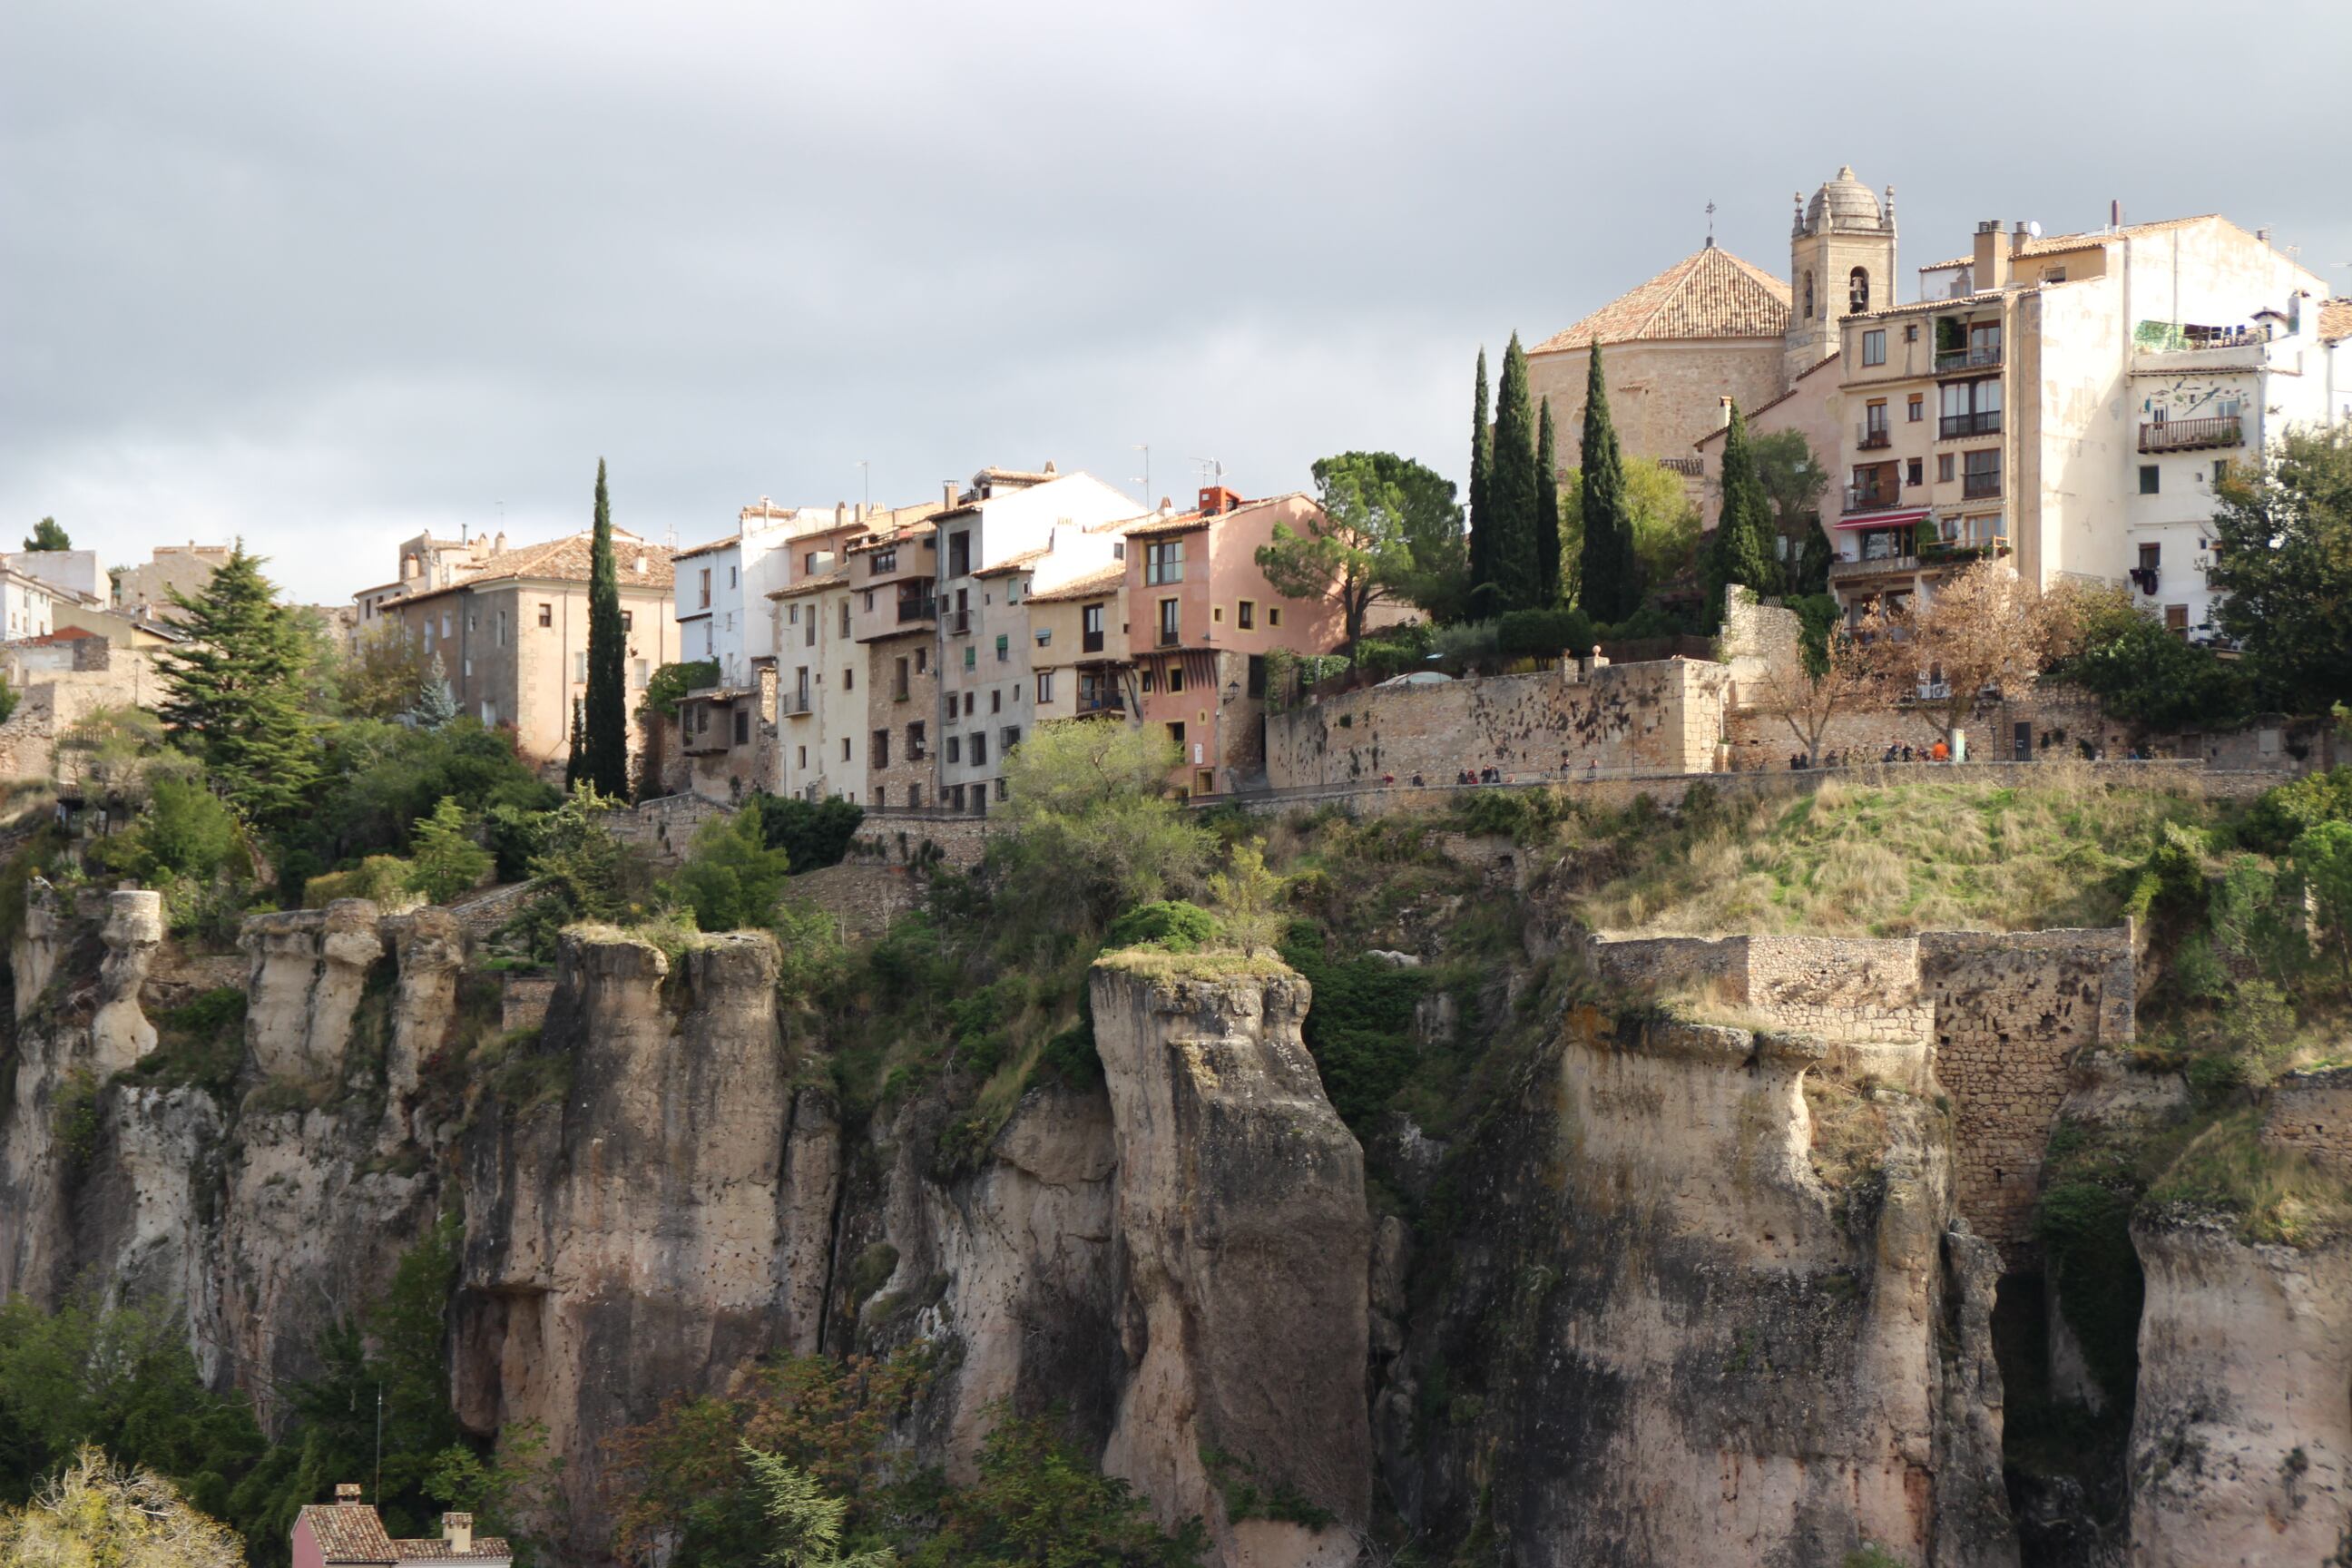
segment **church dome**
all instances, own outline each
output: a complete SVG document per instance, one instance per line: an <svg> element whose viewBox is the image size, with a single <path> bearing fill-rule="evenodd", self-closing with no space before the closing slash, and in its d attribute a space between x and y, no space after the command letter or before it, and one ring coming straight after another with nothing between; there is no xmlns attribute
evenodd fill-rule
<svg viewBox="0 0 2352 1568"><path fill-rule="evenodd" d="M1851 166L1843 166L1834 179L1819 187L1805 210L1805 226L1808 231L1817 232L1824 226L1843 230L1880 228L1884 216L1877 197L1857 179Z"/></svg>

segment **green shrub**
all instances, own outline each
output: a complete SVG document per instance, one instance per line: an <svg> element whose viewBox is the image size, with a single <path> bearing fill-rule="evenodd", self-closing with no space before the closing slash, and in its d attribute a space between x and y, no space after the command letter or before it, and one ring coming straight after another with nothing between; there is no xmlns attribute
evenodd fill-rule
<svg viewBox="0 0 2352 1568"><path fill-rule="evenodd" d="M1305 1043L1317 1064L1328 1098L1343 1121L1361 1134L1410 1078L1420 1058L1410 1036L1413 1011L1432 983L1426 971L1398 967L1364 956L1336 963L1326 958L1320 933L1309 921L1296 921L1280 949L1283 959L1309 981L1315 998L1302 1030Z"/></svg>
<svg viewBox="0 0 2352 1568"><path fill-rule="evenodd" d="M127 830L96 847L100 864L152 886L175 876L208 883L217 873L244 861L242 830L235 815L195 779L162 773L152 776L150 805Z"/></svg>
<svg viewBox="0 0 2352 1568"><path fill-rule="evenodd" d="M2036 1234L2043 1245L2047 1275L2059 1292L2062 1312L2080 1344L2086 1365L2112 1399L2125 1402L2132 1397L2137 1373L2137 1337L2145 1282L2128 1232L2136 1194L2107 1181L2067 1177L2052 1183L2042 1195L2035 1216Z"/></svg>
<svg viewBox="0 0 2352 1568"><path fill-rule="evenodd" d="M744 807L746 813L757 816L767 845L786 854L791 871L800 873L836 865L845 858L863 821L863 807L837 796L816 802L758 794Z"/></svg>
<svg viewBox="0 0 2352 1568"><path fill-rule="evenodd" d="M1600 638L1600 629L1581 609L1529 609L1505 613L1496 622L1496 647L1502 656L1546 658L1566 653L1586 656Z"/></svg>
<svg viewBox="0 0 2352 1568"><path fill-rule="evenodd" d="M181 1006L160 1013L157 1018L159 1047L122 1075L126 1081L156 1088L194 1087L222 1100L231 1093L243 1061L247 993L242 987L225 987L201 994Z"/></svg>
<svg viewBox="0 0 2352 1568"><path fill-rule="evenodd" d="M409 894L410 865L395 856L382 855L366 857L356 868L310 878L304 887L303 908L320 909L338 899L355 898L371 900L383 906L395 907L413 900Z"/></svg>
<svg viewBox="0 0 2352 1568"><path fill-rule="evenodd" d="M433 904L446 904L477 886L494 868L495 857L473 840L465 810L454 797L443 797L427 818L418 824L414 833L411 864L407 886Z"/></svg>
<svg viewBox="0 0 2352 1568"><path fill-rule="evenodd" d="M759 816L747 810L708 819L696 829L688 856L675 876L674 887L678 899L693 911L698 925L705 931L725 931L765 927L772 918L792 865L785 853L771 847L763 835Z"/></svg>
<svg viewBox="0 0 2352 1568"><path fill-rule="evenodd" d="M1217 919L1206 910L1188 901L1162 900L1141 904L1114 920L1105 937L1105 948L1113 950L1147 945L1179 953L1195 952L1216 942L1219 930Z"/></svg>
<svg viewBox="0 0 2352 1568"><path fill-rule="evenodd" d="M2352 766L2340 766L2327 772L2311 773L2269 790L2256 799L2238 824L2238 839L2249 848L2273 856L2284 855L2303 833L2325 822L2352 820Z"/></svg>

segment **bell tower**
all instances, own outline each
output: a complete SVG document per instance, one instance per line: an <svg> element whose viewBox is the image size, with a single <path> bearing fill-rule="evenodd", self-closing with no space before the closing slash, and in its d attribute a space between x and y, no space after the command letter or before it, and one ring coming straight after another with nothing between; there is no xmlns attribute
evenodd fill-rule
<svg viewBox="0 0 2352 1568"><path fill-rule="evenodd" d="M1784 342L1783 387L1841 347L1840 317L1888 307L1895 302L1896 235L1893 186L1886 187L1884 204L1845 165L1806 203L1800 195L1792 220L1790 283L1791 307Z"/></svg>

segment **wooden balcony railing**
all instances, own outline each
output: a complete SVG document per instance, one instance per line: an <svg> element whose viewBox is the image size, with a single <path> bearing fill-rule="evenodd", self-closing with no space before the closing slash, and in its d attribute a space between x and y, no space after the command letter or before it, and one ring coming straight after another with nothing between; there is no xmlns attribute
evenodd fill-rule
<svg viewBox="0 0 2352 1568"><path fill-rule="evenodd" d="M2144 454L2243 445L2242 424L2239 415L2141 424L2138 448Z"/></svg>

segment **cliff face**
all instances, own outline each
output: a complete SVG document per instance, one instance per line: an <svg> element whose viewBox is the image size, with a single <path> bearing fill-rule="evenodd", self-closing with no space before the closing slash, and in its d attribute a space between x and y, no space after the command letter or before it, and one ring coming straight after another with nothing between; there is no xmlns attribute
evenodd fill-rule
<svg viewBox="0 0 2352 1568"><path fill-rule="evenodd" d="M1832 1563L1872 1542L1908 1563L2013 1563L2000 1480L1998 1381L1987 1328L1994 1261L1956 1222L1948 1125L1929 1100L1866 1086L1840 1097L1841 1132L1868 1165L1825 1183L1804 1081L1828 1052L1815 1038L1663 1021L1619 1025L1584 1010L1529 1065L1492 1137L1495 1155L1465 1173L1455 1259L1380 1401L1391 1487L1439 1538L1489 1534L1513 1563L1634 1565L1675 1562Z"/></svg>
<svg viewBox="0 0 2352 1568"><path fill-rule="evenodd" d="M2161 1215L2137 1222L2132 1234L2147 1282L2139 1343L2140 1365L2129 1455L2133 1562L2141 1568L2188 1568L2227 1563L2338 1563L2352 1536L2352 1240L2339 1238L2309 1250L2244 1243L2221 1221Z"/></svg>

